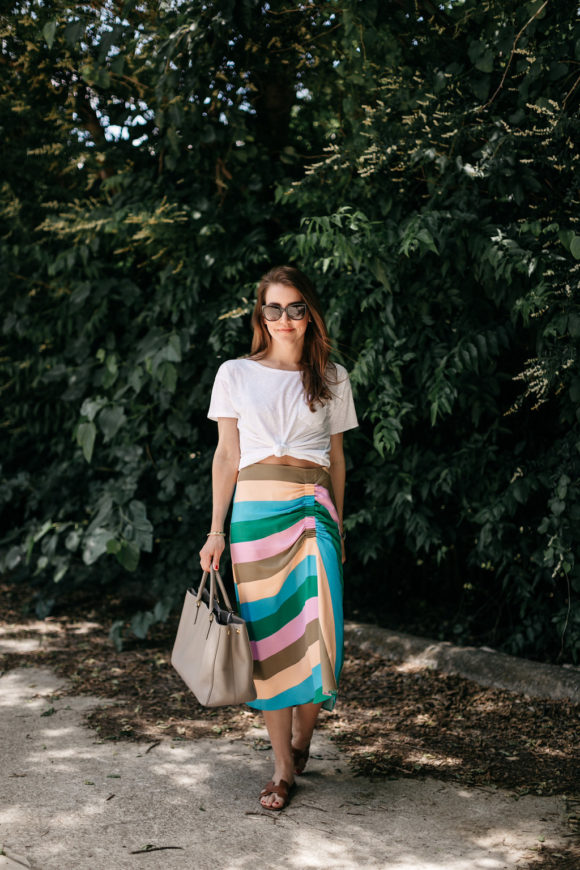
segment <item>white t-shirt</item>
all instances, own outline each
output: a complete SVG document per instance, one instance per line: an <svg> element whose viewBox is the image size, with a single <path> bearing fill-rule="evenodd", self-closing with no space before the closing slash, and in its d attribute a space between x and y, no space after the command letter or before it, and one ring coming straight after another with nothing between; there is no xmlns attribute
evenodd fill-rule
<svg viewBox="0 0 580 870"><path fill-rule="evenodd" d="M228 360L217 371L207 417L217 421L218 417L237 418L240 443L240 469L273 455L278 457L287 456L310 461L326 467L330 466L330 436L354 428L358 425L348 374L343 366L336 364L338 384L329 384L333 396L322 407L317 404L314 412L310 411L304 393L301 372L275 369L267 366L258 361L245 358Z"/></svg>

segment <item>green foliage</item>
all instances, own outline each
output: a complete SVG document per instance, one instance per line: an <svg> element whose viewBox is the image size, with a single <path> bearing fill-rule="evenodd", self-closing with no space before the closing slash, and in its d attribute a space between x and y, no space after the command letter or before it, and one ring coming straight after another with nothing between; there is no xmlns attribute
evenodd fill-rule
<svg viewBox="0 0 580 870"><path fill-rule="evenodd" d="M578 491L568 489L579 478L578 265L575 261L579 173L575 144L579 131L574 73L577 42L572 4L533 18L539 4L460 4L461 29L451 8L440 21L437 38L421 40L391 63L376 66L376 88L361 108L360 136L331 143L326 158L286 194L313 218L304 219L305 232L286 235L286 250L353 299L351 344L358 352L352 376L366 402L366 416L373 424L373 446L384 462L371 453L360 471L364 506L348 519L365 559L386 563L396 551L398 564L389 577L400 584L401 565L429 564L431 577L457 571L464 590L493 588L498 624L503 610L508 612L507 649L520 653L558 652L555 626L574 661L580 656L578 629L580 567L574 559L580 543ZM357 303L364 316L355 321Z"/></svg>
<svg viewBox="0 0 580 870"><path fill-rule="evenodd" d="M18 3L1 17L3 86L0 98L4 177L0 187L3 441L0 501L3 524L1 568L38 585L38 614L50 613L61 585L120 583L138 576L146 604L110 631L117 646L128 631L140 638L175 606L197 572L199 535L210 515L210 469L216 427L205 418L214 372L222 360L248 351L252 287L268 265L290 259L317 277L337 351L352 373L362 430L348 436L351 583L362 585L355 567L361 564L388 604L398 595L432 586L461 608L454 627L459 639L476 635L515 653L580 660L579 492L580 415L578 269L578 38L574 4L499 2L286 3L249 1L75 5Z"/></svg>

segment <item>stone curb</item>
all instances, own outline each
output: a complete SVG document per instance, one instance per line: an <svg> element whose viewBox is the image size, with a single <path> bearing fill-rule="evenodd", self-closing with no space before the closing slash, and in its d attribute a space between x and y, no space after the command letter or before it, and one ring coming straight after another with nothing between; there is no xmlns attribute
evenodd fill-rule
<svg viewBox="0 0 580 870"><path fill-rule="evenodd" d="M427 668L461 676L474 681L484 686L504 689L536 698L565 699L580 703L580 668L570 665L561 666L537 662L509 655L487 647L460 647L448 642L439 642L363 623L345 621L345 638L364 650L378 654L386 659L401 663L403 669Z"/></svg>

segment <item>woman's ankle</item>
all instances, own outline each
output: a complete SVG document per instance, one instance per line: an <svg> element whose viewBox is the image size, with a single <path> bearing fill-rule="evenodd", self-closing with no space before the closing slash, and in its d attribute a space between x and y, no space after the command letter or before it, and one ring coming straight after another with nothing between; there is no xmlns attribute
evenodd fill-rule
<svg viewBox="0 0 580 870"><path fill-rule="evenodd" d="M277 763L276 762L272 779L276 784L281 780L285 780L288 784L292 784L294 777L294 764L292 759L288 764Z"/></svg>
<svg viewBox="0 0 580 870"><path fill-rule="evenodd" d="M308 749L310 745L312 735L305 736L299 733L297 734L293 734L292 741L292 750L304 751Z"/></svg>

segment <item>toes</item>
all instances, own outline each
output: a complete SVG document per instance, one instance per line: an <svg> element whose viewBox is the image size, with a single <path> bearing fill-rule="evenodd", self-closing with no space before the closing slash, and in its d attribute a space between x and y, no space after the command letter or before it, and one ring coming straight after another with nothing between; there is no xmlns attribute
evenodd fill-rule
<svg viewBox="0 0 580 870"><path fill-rule="evenodd" d="M270 808L275 805L277 806L277 805L281 802L276 799L276 800L269 799L265 798L267 799L261 801L262 806L265 808Z"/></svg>
<svg viewBox="0 0 580 870"><path fill-rule="evenodd" d="M273 806L279 807L284 805L284 801L275 795L269 794L261 797L260 801L261 805L265 808L270 808Z"/></svg>

